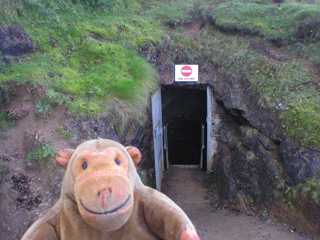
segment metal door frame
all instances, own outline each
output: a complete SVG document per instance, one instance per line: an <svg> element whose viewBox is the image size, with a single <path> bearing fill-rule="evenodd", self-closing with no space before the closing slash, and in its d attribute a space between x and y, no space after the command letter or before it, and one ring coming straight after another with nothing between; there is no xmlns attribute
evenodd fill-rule
<svg viewBox="0 0 320 240"><path fill-rule="evenodd" d="M211 86L207 86L207 172L209 172L212 168L213 163L212 154L211 141L212 123L212 91L210 87Z"/></svg>
<svg viewBox="0 0 320 240"><path fill-rule="evenodd" d="M152 100L152 111L153 129L154 151L155 163L156 185L156 189L161 192L161 187L164 169L164 164L163 147L164 149L163 140L163 136L162 117L162 113L161 92L161 88L159 88L157 92L153 95Z"/></svg>
<svg viewBox="0 0 320 240"><path fill-rule="evenodd" d="M157 92L153 95L152 100L152 111L153 129L154 151L155 163L156 185L157 190L161 191L161 186L164 170L164 161L166 161L167 170L169 167L168 152L167 129L167 125L163 127L162 122L162 114L161 91L160 87ZM206 120L207 128L207 137L206 142L207 150L206 154L207 162L207 171L211 170L213 165L211 143L212 119L212 93L211 88L207 85L207 116ZM171 166L175 166L183 168L203 168L203 153L201 153L200 165L169 165ZM202 134L201 151L205 150L204 130L204 126L202 126ZM166 159L164 156L164 149L166 153Z"/></svg>

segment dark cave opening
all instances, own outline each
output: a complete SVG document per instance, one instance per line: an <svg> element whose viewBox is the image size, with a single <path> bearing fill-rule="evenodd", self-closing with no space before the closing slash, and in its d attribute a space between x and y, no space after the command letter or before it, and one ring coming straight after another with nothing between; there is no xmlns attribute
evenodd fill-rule
<svg viewBox="0 0 320 240"><path fill-rule="evenodd" d="M162 88L162 100L163 124L167 126L168 131L167 135L168 145L168 157L170 165L200 165L201 151L203 155L203 166L206 166L206 148L202 149L202 137L205 143L206 141L206 128L205 130L207 111L207 98L206 91L201 89L167 86ZM202 126L204 126L203 132L205 133L202 135Z"/></svg>

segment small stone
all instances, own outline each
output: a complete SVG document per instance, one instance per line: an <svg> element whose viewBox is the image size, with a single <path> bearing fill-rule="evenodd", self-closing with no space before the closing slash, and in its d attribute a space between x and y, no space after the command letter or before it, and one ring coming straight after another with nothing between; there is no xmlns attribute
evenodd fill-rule
<svg viewBox="0 0 320 240"><path fill-rule="evenodd" d="M25 117L29 114L32 104L33 103L27 102L25 102L23 103L21 108L14 109L14 110L10 112L10 115L17 119L21 119Z"/></svg>

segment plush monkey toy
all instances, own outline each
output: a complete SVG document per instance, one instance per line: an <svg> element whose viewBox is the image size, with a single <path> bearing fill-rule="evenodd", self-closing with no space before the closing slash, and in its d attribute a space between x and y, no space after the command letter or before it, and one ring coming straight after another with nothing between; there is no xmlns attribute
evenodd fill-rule
<svg viewBox="0 0 320 240"><path fill-rule="evenodd" d="M173 240L200 240L192 223L183 211L176 204L163 194L142 184L135 167L141 159L141 152L135 147L125 147L118 143L110 140L90 140L79 145L76 150L69 149L57 152L56 161L67 169L62 184L61 196L57 203L42 217L35 222L26 232L21 240L154 240L158 239Z"/></svg>

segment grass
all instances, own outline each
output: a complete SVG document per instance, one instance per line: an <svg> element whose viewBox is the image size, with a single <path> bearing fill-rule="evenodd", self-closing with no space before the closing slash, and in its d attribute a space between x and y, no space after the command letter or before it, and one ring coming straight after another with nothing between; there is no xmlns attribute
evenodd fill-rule
<svg viewBox="0 0 320 240"><path fill-rule="evenodd" d="M213 21L215 25L226 31L233 31L262 36L268 40L272 41L278 44L284 44L288 42L293 42L297 39L304 39L314 41L318 41L320 38L320 6L307 4L295 3L287 3L279 5L274 4L270 5L254 4L256 3L226 2L209 11L204 9L204 13Z"/></svg>
<svg viewBox="0 0 320 240"><path fill-rule="evenodd" d="M23 25L32 38L36 50L33 54L16 59L15 63L10 66L1 65L0 70L3 74L0 80L2 82L31 83L39 85L44 85L56 93L56 98L63 99L69 110L69 115L84 117L94 117L103 115L117 102L134 102L135 111L126 112L126 108L117 107L119 111L123 111L125 116L130 115L126 122L140 115L144 115L148 100L144 97L152 93L157 85L157 74L152 65L138 55L138 49L143 46L150 46L158 44L162 41L163 35L160 25L134 13L142 11L142 7L138 1L115 1L111 2L101 1L40 1L34 0L18 1L14 3L3 0L0 3L2 13L0 17L1 24L12 24ZM49 104L40 99L38 106L38 117L49 111Z"/></svg>
<svg viewBox="0 0 320 240"><path fill-rule="evenodd" d="M185 24L192 23L194 19L198 16L199 16L199 13L197 13L197 8L194 7L194 3L197 2L192 0L180 1L170 1L166 1L156 2L152 7L147 13L147 15L151 17L165 25L172 27L180 26L181 25Z"/></svg>

